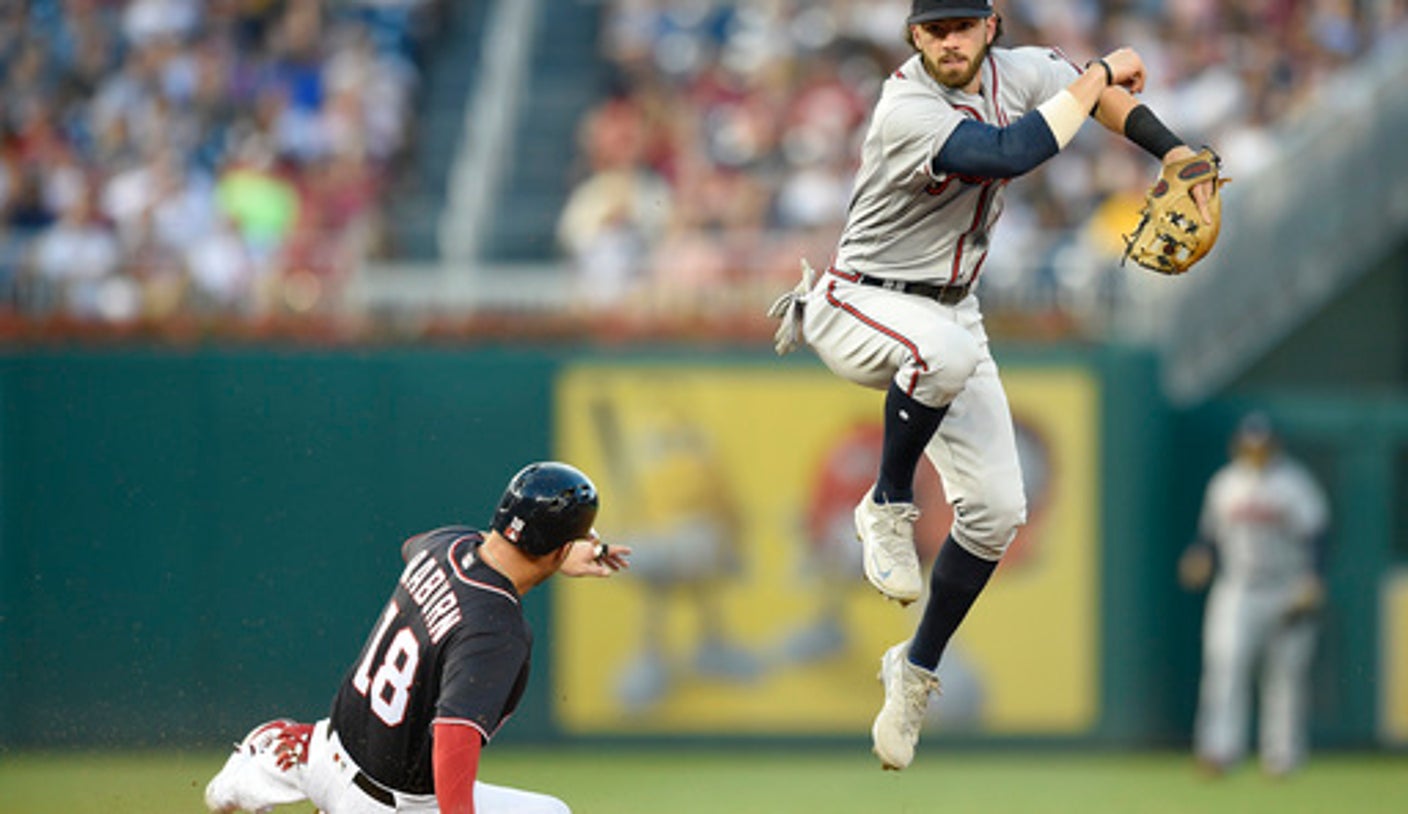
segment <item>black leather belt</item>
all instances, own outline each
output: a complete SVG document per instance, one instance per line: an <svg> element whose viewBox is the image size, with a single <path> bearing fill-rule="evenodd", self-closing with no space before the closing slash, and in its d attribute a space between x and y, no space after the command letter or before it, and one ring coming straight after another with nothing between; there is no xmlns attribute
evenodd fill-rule
<svg viewBox="0 0 1408 814"><path fill-rule="evenodd" d="M939 285L921 282L887 279L855 272L844 272L832 267L831 272L843 278L860 284L928 298L945 305L955 305L965 298L971 290L972 283L957 285Z"/></svg>
<svg viewBox="0 0 1408 814"><path fill-rule="evenodd" d="M373 800L392 809L396 809L396 800L393 793L373 780L359 769L353 777L353 783ZM326 736L330 741L335 732L330 721L326 731Z"/></svg>
<svg viewBox="0 0 1408 814"><path fill-rule="evenodd" d="M396 801L393 793L380 785L359 770L353 777L353 783L357 786L369 797L375 801L392 809L396 808Z"/></svg>

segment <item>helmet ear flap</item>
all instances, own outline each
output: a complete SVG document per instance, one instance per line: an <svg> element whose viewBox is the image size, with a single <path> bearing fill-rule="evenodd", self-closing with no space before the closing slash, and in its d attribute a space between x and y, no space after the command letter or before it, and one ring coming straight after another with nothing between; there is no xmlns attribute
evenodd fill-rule
<svg viewBox="0 0 1408 814"><path fill-rule="evenodd" d="M535 557L548 554L575 540L588 536L596 517L599 501L595 486L585 474L570 465L557 462L542 462L528 465L513 477L499 502L490 527L524 552Z"/></svg>

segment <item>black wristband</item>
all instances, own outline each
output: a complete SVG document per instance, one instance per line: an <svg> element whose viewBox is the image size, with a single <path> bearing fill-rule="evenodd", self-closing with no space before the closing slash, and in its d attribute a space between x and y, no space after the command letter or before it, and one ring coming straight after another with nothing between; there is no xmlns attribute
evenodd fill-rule
<svg viewBox="0 0 1408 814"><path fill-rule="evenodd" d="M1114 85L1113 70L1104 58L1093 59L1086 63L1086 69L1089 70L1092 65L1099 64L1104 70L1106 77L1106 87Z"/></svg>
<svg viewBox="0 0 1408 814"><path fill-rule="evenodd" d="M1140 104L1130 111L1124 124L1124 134L1130 141L1139 146L1160 160L1173 148L1184 145L1185 142L1169 130L1146 105Z"/></svg>

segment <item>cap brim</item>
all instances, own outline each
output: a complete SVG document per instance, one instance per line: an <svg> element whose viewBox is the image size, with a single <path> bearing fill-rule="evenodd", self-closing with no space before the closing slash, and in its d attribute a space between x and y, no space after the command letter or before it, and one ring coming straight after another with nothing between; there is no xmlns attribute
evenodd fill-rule
<svg viewBox="0 0 1408 814"><path fill-rule="evenodd" d="M993 16L994 12L992 9L983 10L963 9L942 9L916 13L909 17L907 23L911 25L934 21L949 19L974 18L987 18Z"/></svg>

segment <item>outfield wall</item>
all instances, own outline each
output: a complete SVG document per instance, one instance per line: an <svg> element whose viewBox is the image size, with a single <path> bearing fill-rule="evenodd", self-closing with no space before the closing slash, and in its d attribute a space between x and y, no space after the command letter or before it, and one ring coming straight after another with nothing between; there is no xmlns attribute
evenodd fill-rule
<svg viewBox="0 0 1408 814"><path fill-rule="evenodd" d="M505 738L794 738L849 741L861 737L877 695L872 663L882 644L904 634L912 620L844 575L846 550L828 537L827 512L851 497L838 461L871 443L880 397L836 381L809 357L686 349L572 351L549 347L370 351L152 350L28 352L0 358L0 743L9 747L221 743L271 716L318 717L385 598L403 536L446 522L484 523L508 475L527 460L563 456L583 464L603 488L602 528L656 555L622 585L591 583L532 593L525 604L538 635L533 686ZM1154 360L1141 352L1107 348L1000 352L1030 471L1034 508L1024 555L1007 563L963 632L962 655L938 739L1164 745L1186 741L1196 678L1199 599L1176 590L1172 566L1192 530L1203 481L1217 463L1240 401L1175 413L1158 398ZM1393 399L1365 406L1263 398L1327 476L1339 515L1325 656L1317 667L1316 729L1321 741L1364 745L1391 728L1396 692L1378 679L1399 663L1382 641L1381 604L1380 574L1401 561L1406 405ZM682 529L667 524L689 514L699 520Z"/></svg>

